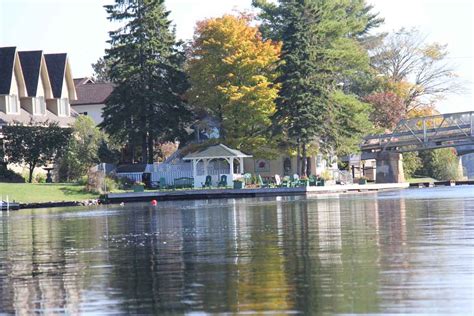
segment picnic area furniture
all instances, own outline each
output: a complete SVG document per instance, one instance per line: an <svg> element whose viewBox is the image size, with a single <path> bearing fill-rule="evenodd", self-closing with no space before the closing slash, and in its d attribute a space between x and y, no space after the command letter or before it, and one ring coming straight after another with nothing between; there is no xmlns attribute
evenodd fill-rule
<svg viewBox="0 0 474 316"><path fill-rule="evenodd" d="M218 183L218 187L226 187L227 185L227 176L225 175L221 175L220 181Z"/></svg>
<svg viewBox="0 0 474 316"><path fill-rule="evenodd" d="M180 178L174 179L174 188L178 189L189 188L193 188L194 184L193 185L194 179L190 177L182 177Z"/></svg>
<svg viewBox="0 0 474 316"><path fill-rule="evenodd" d="M204 183L201 183L201 185L203 188L207 188L205 187L210 188L212 185L212 178L209 174L208 177L207 175Z"/></svg>

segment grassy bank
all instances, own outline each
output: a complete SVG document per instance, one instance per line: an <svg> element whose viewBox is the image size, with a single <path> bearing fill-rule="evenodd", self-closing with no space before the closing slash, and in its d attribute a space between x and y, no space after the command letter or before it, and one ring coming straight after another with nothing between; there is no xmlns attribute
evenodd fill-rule
<svg viewBox="0 0 474 316"><path fill-rule="evenodd" d="M46 202L77 201L98 198L98 196L85 191L83 186L72 184L36 184L20 183L16 184L4 183L0 183L0 194L5 201L7 194L9 197L10 201L22 202L23 203Z"/></svg>

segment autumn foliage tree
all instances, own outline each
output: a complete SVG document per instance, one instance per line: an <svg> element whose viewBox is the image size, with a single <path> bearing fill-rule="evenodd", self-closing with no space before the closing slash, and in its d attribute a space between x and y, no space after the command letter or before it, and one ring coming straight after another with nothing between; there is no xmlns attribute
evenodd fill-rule
<svg viewBox="0 0 474 316"><path fill-rule="evenodd" d="M393 130L396 126L400 120L406 117L405 112L405 105L402 98L401 98L392 92L376 92L366 97L365 100L366 102L371 104L373 108L370 118L376 127L383 129Z"/></svg>
<svg viewBox="0 0 474 316"><path fill-rule="evenodd" d="M279 59L281 44L267 40L263 40L258 28L251 25L251 17L247 15L225 15L218 18L207 19L198 23L196 29L194 39L189 52L187 70L191 86L188 95L189 100L196 112L213 118L218 121L220 138L228 144L237 148L251 152L255 155L263 155L262 146L269 149L269 128L271 124L271 117L275 111L275 100L278 94L278 85L273 83L277 75L276 70L276 64Z"/></svg>
<svg viewBox="0 0 474 316"><path fill-rule="evenodd" d="M448 61L448 53L447 46L437 43L428 43L425 36L415 29L403 29L388 35L377 45L371 49L371 63L378 73L385 81L386 91L391 91L397 94L402 98L405 105L405 112L407 113L419 107L431 105L448 94L456 93L462 90L462 85L455 73L454 68Z"/></svg>

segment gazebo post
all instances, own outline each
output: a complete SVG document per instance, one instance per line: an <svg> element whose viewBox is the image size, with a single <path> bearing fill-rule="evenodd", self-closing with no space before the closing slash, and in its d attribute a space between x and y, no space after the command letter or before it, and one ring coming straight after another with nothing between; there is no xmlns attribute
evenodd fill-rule
<svg viewBox="0 0 474 316"><path fill-rule="evenodd" d="M204 167L205 176L209 175L209 169L208 171L209 163L209 159L203 159Z"/></svg>
<svg viewBox="0 0 474 316"><path fill-rule="evenodd" d="M193 166L193 178L196 178L197 176L197 166L199 162L200 159L194 159L192 160Z"/></svg>
<svg viewBox="0 0 474 316"><path fill-rule="evenodd" d="M239 157L239 171L242 175L244 171L244 162L242 157Z"/></svg>
<svg viewBox="0 0 474 316"><path fill-rule="evenodd" d="M228 184L229 185L230 185L229 183L231 180L233 184L234 176L234 159L232 156L229 160L230 170L230 178L232 178L227 180Z"/></svg>

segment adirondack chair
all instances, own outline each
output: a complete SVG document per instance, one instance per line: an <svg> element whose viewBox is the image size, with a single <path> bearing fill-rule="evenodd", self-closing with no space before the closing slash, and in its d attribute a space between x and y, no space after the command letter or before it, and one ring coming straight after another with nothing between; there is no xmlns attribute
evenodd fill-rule
<svg viewBox="0 0 474 316"><path fill-rule="evenodd" d="M252 175L249 173L247 173L243 175L244 180L246 185L248 185L252 184Z"/></svg>
<svg viewBox="0 0 474 316"><path fill-rule="evenodd" d="M159 184L159 189L165 189L167 187L166 184L166 179L164 177L160 177Z"/></svg>
<svg viewBox="0 0 474 316"><path fill-rule="evenodd" d="M261 176L262 175L258 175L257 177L259 186L262 188L266 188L270 187L268 183L264 182Z"/></svg>
<svg viewBox="0 0 474 316"><path fill-rule="evenodd" d="M290 187L291 181L290 182L290 177L286 176L284 176L282 180L281 187L285 187L286 188Z"/></svg>
<svg viewBox="0 0 474 316"><path fill-rule="evenodd" d="M221 175L221 178L218 184L218 187L226 187L227 185L227 175Z"/></svg>
<svg viewBox="0 0 474 316"><path fill-rule="evenodd" d="M209 189L212 185L212 178L209 174L207 177L206 175L206 179L204 183L201 183L202 187L204 188L208 187Z"/></svg>
<svg viewBox="0 0 474 316"><path fill-rule="evenodd" d="M294 174L294 175L290 177L290 186L293 187L297 187L299 183L299 176L298 174Z"/></svg>
<svg viewBox="0 0 474 316"><path fill-rule="evenodd" d="M282 186L282 182L280 177L277 173L274 177L275 179L275 184L277 187L281 187Z"/></svg>

